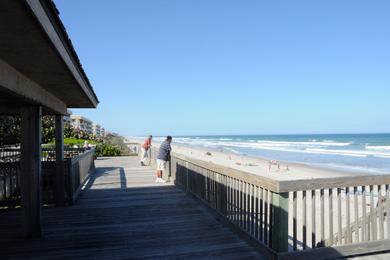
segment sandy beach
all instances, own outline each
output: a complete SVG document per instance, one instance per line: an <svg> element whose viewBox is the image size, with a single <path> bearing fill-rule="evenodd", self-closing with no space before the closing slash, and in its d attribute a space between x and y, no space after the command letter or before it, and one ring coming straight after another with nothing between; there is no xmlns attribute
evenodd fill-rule
<svg viewBox="0 0 390 260"><path fill-rule="evenodd" d="M225 150L209 149L194 146L190 147L188 146L178 145L173 142L172 147L172 152L196 159L239 170L280 181L299 180L306 180L324 178L329 178L355 176L359 175L361 176L366 174L359 172L345 172L332 169L326 169L318 168L302 164L291 163L280 161L277 162L269 168L269 160L263 158L244 155L239 155ZM136 139L128 140L128 141L138 143L143 142ZM154 146L158 146L160 143L154 142Z"/></svg>

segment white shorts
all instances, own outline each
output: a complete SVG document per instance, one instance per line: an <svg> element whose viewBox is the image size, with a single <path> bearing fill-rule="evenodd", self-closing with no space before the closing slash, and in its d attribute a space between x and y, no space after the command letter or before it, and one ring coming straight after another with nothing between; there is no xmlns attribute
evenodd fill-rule
<svg viewBox="0 0 390 260"><path fill-rule="evenodd" d="M157 159L156 163L157 165L157 170L161 171L165 171L167 163L168 162L160 159Z"/></svg>

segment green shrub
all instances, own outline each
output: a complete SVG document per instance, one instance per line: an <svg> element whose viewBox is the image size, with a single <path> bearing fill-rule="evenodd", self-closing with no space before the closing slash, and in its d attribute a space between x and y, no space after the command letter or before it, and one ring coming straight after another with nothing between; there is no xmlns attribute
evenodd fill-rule
<svg viewBox="0 0 390 260"><path fill-rule="evenodd" d="M84 146L84 142L86 141L90 144L95 145L99 144L99 142L91 140L89 140L79 139L74 137L70 137L68 138L64 138L64 145L67 146L72 147L76 145L79 147L83 147ZM54 145L54 140L47 145Z"/></svg>
<svg viewBox="0 0 390 260"><path fill-rule="evenodd" d="M97 157L112 156L117 156L121 155L121 150L116 147L112 145L104 144L100 144L96 146L95 154Z"/></svg>

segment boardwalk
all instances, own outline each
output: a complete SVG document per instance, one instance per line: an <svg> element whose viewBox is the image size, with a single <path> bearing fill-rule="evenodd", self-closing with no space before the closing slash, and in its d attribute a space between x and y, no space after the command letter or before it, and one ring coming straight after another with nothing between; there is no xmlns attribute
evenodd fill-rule
<svg viewBox="0 0 390 260"><path fill-rule="evenodd" d="M96 162L96 171L92 176L76 205L64 208L45 209L43 213L43 229L44 235L43 239L25 241L19 239L0 241L1 258L67 258L91 258L98 259L133 258L219 258L230 259L261 258L252 247L242 240L229 229L221 224L198 203L172 184L155 184L153 170L148 167L140 168L136 157L99 158ZM5 223L4 216L0 217L0 223Z"/></svg>

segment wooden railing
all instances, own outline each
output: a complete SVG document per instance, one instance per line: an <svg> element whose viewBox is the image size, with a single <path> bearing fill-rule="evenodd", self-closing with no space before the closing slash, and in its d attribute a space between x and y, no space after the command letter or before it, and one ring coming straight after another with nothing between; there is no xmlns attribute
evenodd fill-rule
<svg viewBox="0 0 390 260"><path fill-rule="evenodd" d="M85 148L80 148L64 147L64 159L71 159L76 157L82 154L86 151ZM55 148L56 147L43 147L42 150L42 157L41 155L42 161L56 161Z"/></svg>
<svg viewBox="0 0 390 260"><path fill-rule="evenodd" d="M257 244L262 251L268 253L270 257L284 258L305 258L309 257L326 258L377 252L390 249L390 222L388 218L390 211L390 175L384 175L329 178L311 180L279 181L188 157L180 154L173 153L170 168L170 178L181 188L198 199ZM154 163L156 152L156 147L152 153Z"/></svg>
<svg viewBox="0 0 390 260"><path fill-rule="evenodd" d="M65 148L64 153L65 160L63 164L65 175L65 181L66 199L68 203L72 203L76 200L82 185L90 172L94 167L94 149L85 151L85 149L73 148ZM0 151L0 207L14 207L20 204L20 148L2 148ZM55 200L55 190L56 160L54 148L42 148L42 199L44 204L53 204Z"/></svg>
<svg viewBox="0 0 390 260"><path fill-rule="evenodd" d="M70 204L75 202L82 188L82 187L92 171L93 171L95 167L94 162L94 148L78 156L71 159L67 160L66 168L69 169L66 171L68 176L67 181L67 185L68 189L67 191Z"/></svg>

